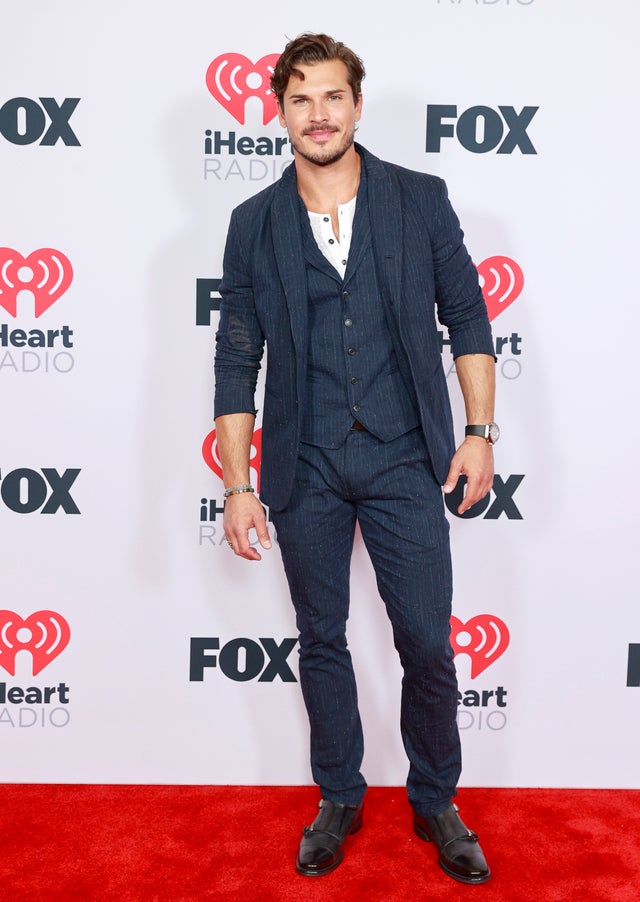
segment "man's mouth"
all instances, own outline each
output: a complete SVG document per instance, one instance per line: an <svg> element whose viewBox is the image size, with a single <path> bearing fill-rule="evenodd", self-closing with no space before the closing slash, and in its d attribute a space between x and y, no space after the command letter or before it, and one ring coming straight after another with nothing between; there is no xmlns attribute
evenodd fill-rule
<svg viewBox="0 0 640 902"><path fill-rule="evenodd" d="M331 136L337 132L337 128L328 127L309 129L304 132L304 135L309 137L313 140L319 142L324 140L328 140Z"/></svg>

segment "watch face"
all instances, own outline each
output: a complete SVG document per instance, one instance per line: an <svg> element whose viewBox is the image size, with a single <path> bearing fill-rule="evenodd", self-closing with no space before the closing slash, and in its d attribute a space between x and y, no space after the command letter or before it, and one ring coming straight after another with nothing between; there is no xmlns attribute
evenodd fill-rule
<svg viewBox="0 0 640 902"><path fill-rule="evenodd" d="M495 423L490 423L489 426L489 440L491 444L495 444L499 440L500 436L500 431L499 426Z"/></svg>

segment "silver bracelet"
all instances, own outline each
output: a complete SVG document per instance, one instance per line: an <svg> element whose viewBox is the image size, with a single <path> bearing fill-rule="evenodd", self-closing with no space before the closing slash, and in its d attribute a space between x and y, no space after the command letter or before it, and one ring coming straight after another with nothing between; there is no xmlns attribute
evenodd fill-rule
<svg viewBox="0 0 640 902"><path fill-rule="evenodd" d="M255 491L254 487L250 484L243 484L230 487L224 490L224 497L227 498L232 495L244 493L249 492L253 493Z"/></svg>

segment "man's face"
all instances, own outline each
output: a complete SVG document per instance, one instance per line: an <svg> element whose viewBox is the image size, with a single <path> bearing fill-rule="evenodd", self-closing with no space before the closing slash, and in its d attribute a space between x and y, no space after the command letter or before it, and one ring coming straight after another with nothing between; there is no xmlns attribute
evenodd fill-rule
<svg viewBox="0 0 640 902"><path fill-rule="evenodd" d="M346 66L340 59L311 65L301 65L296 67L305 75L303 80L292 74L278 111L280 124L287 128L290 140L296 153L310 162L324 167L341 159L353 144L356 124L361 117L362 95L354 105L353 93L348 81Z"/></svg>

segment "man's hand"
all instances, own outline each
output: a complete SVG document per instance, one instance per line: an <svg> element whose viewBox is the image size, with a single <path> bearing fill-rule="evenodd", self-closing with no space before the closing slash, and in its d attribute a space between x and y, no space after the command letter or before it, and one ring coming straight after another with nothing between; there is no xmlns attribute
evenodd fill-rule
<svg viewBox="0 0 640 902"><path fill-rule="evenodd" d="M231 495L226 499L223 522L225 534L228 542L235 554L248 560L261 560L261 554L249 544L249 533L250 528L255 528L260 545L265 549L271 549L271 542L268 533L264 508L257 497L252 493L245 492Z"/></svg>
<svg viewBox="0 0 640 902"><path fill-rule="evenodd" d="M490 490L493 484L494 467L492 446L482 437L468 436L458 449L453 457L443 491L448 494L454 491L461 475L466 475L467 481L465 494L462 503L457 507L458 514L463 514L473 505L483 498Z"/></svg>

